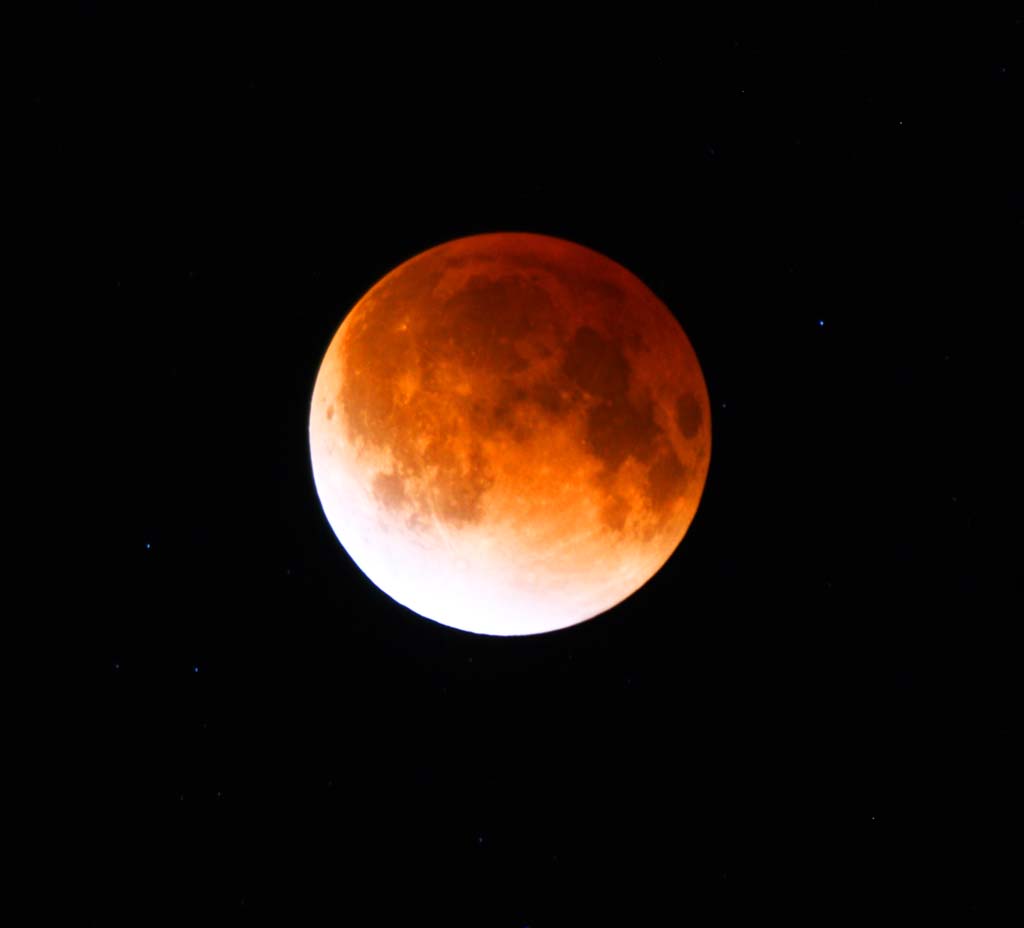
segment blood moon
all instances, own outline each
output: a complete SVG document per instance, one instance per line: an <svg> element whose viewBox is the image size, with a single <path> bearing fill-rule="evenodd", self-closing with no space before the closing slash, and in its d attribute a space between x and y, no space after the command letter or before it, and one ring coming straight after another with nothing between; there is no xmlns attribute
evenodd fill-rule
<svg viewBox="0 0 1024 928"><path fill-rule="evenodd" d="M700 500L710 460L710 409L706 386L695 352L676 318L637 277L610 259L577 244L539 234L499 233L456 239L423 252L391 271L360 300L336 331L320 367L312 397L309 426L313 475L330 526L352 559L382 591L422 616L461 630L493 635L527 635L567 627L606 611L636 591L665 564L687 531Z"/></svg>

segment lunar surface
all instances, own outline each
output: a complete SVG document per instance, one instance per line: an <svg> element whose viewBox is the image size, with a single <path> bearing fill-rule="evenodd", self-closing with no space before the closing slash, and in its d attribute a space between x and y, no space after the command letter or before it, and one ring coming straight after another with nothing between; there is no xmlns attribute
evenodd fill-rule
<svg viewBox="0 0 1024 928"><path fill-rule="evenodd" d="M314 480L326 517L343 547L374 584L409 610L451 627L488 635L527 635L568 627L606 611L636 591L659 570L683 539L698 506L710 461L710 405L697 355L675 317L639 279L609 258L570 242L534 234L502 233L461 238L428 250L397 267L370 290L347 315L327 349L313 391L309 427Z"/></svg>

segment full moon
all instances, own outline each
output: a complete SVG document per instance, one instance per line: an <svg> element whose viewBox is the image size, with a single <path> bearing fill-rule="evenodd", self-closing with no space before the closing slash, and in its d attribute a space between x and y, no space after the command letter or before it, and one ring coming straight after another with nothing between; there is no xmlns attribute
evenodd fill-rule
<svg viewBox="0 0 1024 928"><path fill-rule="evenodd" d="M663 566L682 540L697 510L710 462L710 403L698 358L677 319L647 286L617 262L577 244L537 234L501 233L465 237L431 248L396 267L359 300L335 333L320 366L312 397L309 426L313 479L328 522L347 553L377 587L417 614L456 629L501 636L537 634L571 626L608 610L638 590Z"/></svg>

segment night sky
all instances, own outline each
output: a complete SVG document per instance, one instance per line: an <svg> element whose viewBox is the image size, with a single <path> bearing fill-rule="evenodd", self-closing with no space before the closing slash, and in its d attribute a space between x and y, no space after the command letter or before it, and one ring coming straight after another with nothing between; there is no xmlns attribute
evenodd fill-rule
<svg viewBox="0 0 1024 928"><path fill-rule="evenodd" d="M84 4L44 25L23 82L35 217L26 234L57 239L38 273L61 297L41 318L72 379L59 401L62 489L73 506L39 531L62 550L44 591L51 648L74 642L74 684L52 696L72 732L48 781L68 804L69 878L54 879L51 900L142 925L163 912L193 919L226 913L357 925L466 924L482 928L670 924L718 919L1002 913L1018 874L1009 854L1017 626L1020 548L1008 478L1020 412L1002 409L1018 385L1024 201L1024 21L1019 12L972 20L649 19L591 12L583 22L516 5L489 13L314 17L244 10L218 18ZM552 635L500 640L454 631L411 614L369 583L335 540L316 498L308 453L308 408L319 361L346 312L380 276L418 252L459 235L504 230L539 232L576 241L623 263L653 289L680 320L701 361L712 403L712 465L696 520L667 566L632 598L598 618Z"/></svg>

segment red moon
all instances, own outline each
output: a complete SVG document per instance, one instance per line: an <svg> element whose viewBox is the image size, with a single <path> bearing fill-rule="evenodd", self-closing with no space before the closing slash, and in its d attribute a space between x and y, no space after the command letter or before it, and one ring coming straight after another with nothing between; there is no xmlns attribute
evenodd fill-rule
<svg viewBox="0 0 1024 928"><path fill-rule="evenodd" d="M607 257L568 241L535 234L499 233L457 239L427 250L393 269L362 298L341 323L322 360L312 397L309 428L314 481L328 521L345 550L375 585L412 611L450 627L491 635L533 635L570 626L608 610L635 592L663 566L685 535L701 499L710 460L710 403L695 351L674 315L637 277Z"/></svg>

